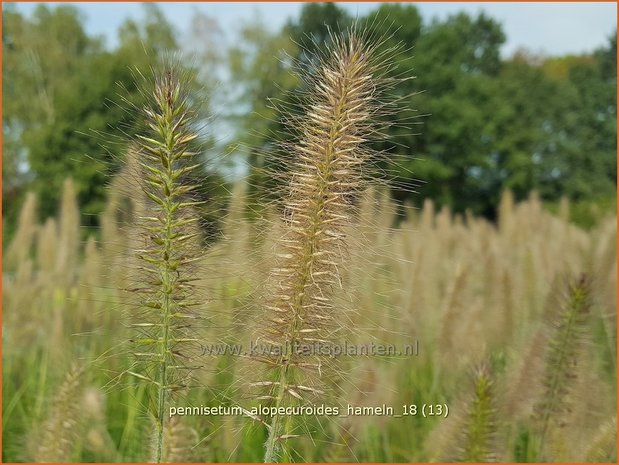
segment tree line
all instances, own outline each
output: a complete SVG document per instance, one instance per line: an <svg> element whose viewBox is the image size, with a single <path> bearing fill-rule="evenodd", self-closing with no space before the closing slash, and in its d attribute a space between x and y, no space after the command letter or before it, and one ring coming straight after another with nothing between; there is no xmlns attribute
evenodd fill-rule
<svg viewBox="0 0 619 465"><path fill-rule="evenodd" d="M274 141L288 138L277 108L293 104L303 85L291 73L292 66L311 67L311 52L329 40L329 31L349 27L355 19L335 3L311 3L276 32L258 18L242 24L227 47L221 47L223 32L216 20L197 12L187 30L177 32L156 6L147 4L141 21L127 20L119 29L116 47L107 47L102 38L87 33L80 11L70 6L38 6L30 17L9 6L3 9L3 225L9 234L26 191L38 193L40 216L55 214L64 177L74 178L85 226L97 226L97 216L104 207L108 177L119 169L126 153L122 135L141 124L131 106L142 106L145 96L133 82L135 72L147 72L156 58L171 51L187 52L187 44L193 44L187 67L199 77L195 94L231 136L224 140L213 129L205 134L204 157L227 152L217 172L202 173L209 189L224 188L239 172L238 166L245 166L255 189L270 190L269 180L261 178L264 151L271 150ZM509 188L519 200L536 189L544 201L555 202L564 196L575 202L610 203L616 194L616 36L593 53L555 57L537 56L522 50L506 58L499 53L506 38L500 23L484 14L472 15L462 13L427 21L413 4L383 4L357 21L374 37L384 37L384 49L399 45L391 75L416 77L399 81L392 91L401 101L399 119L412 122L408 127L386 127L395 145L377 147L394 156L392 197L418 205L425 197L458 211L493 216L502 191Z"/></svg>

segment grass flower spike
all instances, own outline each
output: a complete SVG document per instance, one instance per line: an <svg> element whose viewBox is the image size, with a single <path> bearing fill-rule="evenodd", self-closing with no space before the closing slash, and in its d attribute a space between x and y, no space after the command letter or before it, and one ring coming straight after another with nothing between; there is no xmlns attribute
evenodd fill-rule
<svg viewBox="0 0 619 465"><path fill-rule="evenodd" d="M590 279L585 273L579 277L571 280L568 286L567 292L559 309L555 312L553 324L553 332L546 357L546 369L543 381L544 391L536 410L536 417L538 424L539 456L543 459L546 444L550 431L555 424L560 422L561 417L569 407L566 404L566 399L576 375L575 368L586 339L588 321L590 317L592 301L591 296L591 284Z"/></svg>
<svg viewBox="0 0 619 465"><path fill-rule="evenodd" d="M190 196L198 187L190 182L190 176L199 166L194 160L194 154L190 149L190 143L198 137L192 128L193 113L188 100L186 78L178 73L174 65L166 65L156 76L150 106L144 109L150 134L137 136L141 185L146 203L143 215L140 219L145 247L137 252L142 265L138 266L140 282L134 290L140 295L140 315L132 325L137 333L135 354L144 370L131 373L135 376L151 383L155 390L153 412L156 421L154 461L160 462L163 456L166 426L164 422L171 393L186 388L191 371L188 361L197 350L199 342L192 324L196 319L193 281L194 277L192 266L200 257L194 246L197 232L194 226L198 220L193 211L198 202Z"/></svg>
<svg viewBox="0 0 619 465"><path fill-rule="evenodd" d="M493 380L489 369L485 364L477 369L474 379L474 393L468 406L461 447L461 462L490 462L495 460L494 441L497 430Z"/></svg>
<svg viewBox="0 0 619 465"><path fill-rule="evenodd" d="M284 203L284 231L278 246L277 263L272 272L265 306L267 313L259 340L276 348L271 354L261 354L260 358L271 370L271 378L253 383L255 387L265 387L268 392L260 398L270 399L275 407L305 402L311 396L324 394L321 379L325 367L318 353L308 356L299 353L298 347L332 343L342 317L340 309L335 307L332 297L334 288L341 286L341 273L347 248L345 228L350 222L354 199L364 186L362 172L372 153L364 145L372 134L375 113L382 107L377 102L377 81L374 77L377 67L373 58L374 49L367 45L355 31L350 31L346 38L333 37L332 52L323 59L310 83L311 92L303 117L294 123L300 130L300 140L291 147L294 158L290 171L287 197ZM290 419L274 416L265 447L265 463L283 459L282 442L295 436Z"/></svg>

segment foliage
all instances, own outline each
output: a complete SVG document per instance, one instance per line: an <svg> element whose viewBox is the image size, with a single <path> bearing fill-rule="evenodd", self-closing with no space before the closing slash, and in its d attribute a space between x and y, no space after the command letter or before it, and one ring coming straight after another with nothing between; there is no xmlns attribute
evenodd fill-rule
<svg viewBox="0 0 619 465"><path fill-rule="evenodd" d="M105 188L108 177L118 171L126 150L123 140L124 133L136 128L136 112L127 112L127 103L141 108L145 99L134 82L135 70L146 73L156 58L179 49L173 29L155 5L146 5L143 23L127 20L118 32L119 45L113 50L105 48L100 38L88 36L84 29L83 18L76 8L69 6L49 7L42 4L37 7L32 17L25 17L11 8L3 10L3 74L3 163L3 212L12 224L26 188L38 193L40 201L39 215L43 218L54 214L65 176L70 175L74 180L83 214L82 223L86 226L94 226L105 204Z"/></svg>
<svg viewBox="0 0 619 465"><path fill-rule="evenodd" d="M383 4L357 21L376 37L386 37L385 46L404 45L395 60L394 75L418 77L400 83L393 93L402 99L397 119L408 124L388 128L390 143L375 143L376 148L392 154L397 166L389 170L394 181L391 196L401 201L416 201L416 192L462 213L466 209L492 217L502 190L511 189L519 200L535 188L546 202L557 202L563 195L577 202L606 203L616 192L616 38L592 54L542 58L522 51L509 58L499 55L505 36L499 23L483 14L472 16L462 13L440 20L424 21L414 4ZM118 47L107 49L101 38L89 36L84 29L84 19L74 7L40 5L30 18L10 7L4 8L3 53L3 205L6 238L14 232L18 210L28 189L40 194L40 216L47 217L55 211L63 177L70 174L76 184L85 226L94 226L103 207L105 176L117 171L125 148L118 137L135 125L135 115L121 109L119 94L139 106L144 100L132 83L132 69L146 70L152 58L180 48L179 36L156 6L146 5L143 21L128 21L118 30ZM217 88L217 100L227 129L236 135L229 142L233 156L220 162L221 170L230 170L230 162L250 166L252 191L257 194L273 192L273 180L264 176L264 168L286 169L276 159L263 156L274 138L290 140L281 115L297 109L298 97L306 90L292 71L295 60L307 73L313 65L310 56L328 42L328 30L344 30L354 19L336 3L305 4L299 17L290 20L280 31L272 32L259 17L240 26L230 47L220 47L225 35L213 20L197 13L190 28L201 67L199 83L208 89ZM223 181L212 172L208 180L212 188ZM226 73L214 69L226 65ZM197 98L206 101L204 91Z"/></svg>
<svg viewBox="0 0 619 465"><path fill-rule="evenodd" d="M616 41L590 55L570 58L535 58L523 52L503 59L499 52L505 36L499 23L481 13L474 17L462 13L426 24L414 5L384 4L360 21L377 37L387 37L385 48L401 42L404 47L396 58L393 74L418 77L399 84L394 93L402 99L397 120L409 122L408 127L394 126L388 130L392 145L380 144L376 147L393 154L400 167L391 172L395 180L392 196L400 200L430 198L463 213L466 209L492 217L502 191L510 188L519 200L525 198L532 189L538 190L545 201L556 201L564 195L574 200L602 201L615 195L616 185L615 151L616 129ZM304 91L301 84L286 78L286 68L274 61L260 74L234 74L254 89L253 95L244 95L243 104L269 118L261 123L267 126L247 139L244 130L239 131L239 139L250 141L255 153L268 149L267 141L274 136L286 139L280 112L275 108L263 113L264 95L279 102L282 112L295 107L295 97ZM288 37L313 49L324 47L328 39L325 33L328 27L336 30L350 22L351 18L335 4L313 4L305 6L297 20L291 21L279 33L251 37L253 47L276 57L273 44ZM304 66L311 66L300 47L293 56ZM255 157L248 160L258 174L263 164ZM257 65L259 60L246 53L245 58ZM410 193L413 186L419 195ZM262 80L264 76L279 78Z"/></svg>

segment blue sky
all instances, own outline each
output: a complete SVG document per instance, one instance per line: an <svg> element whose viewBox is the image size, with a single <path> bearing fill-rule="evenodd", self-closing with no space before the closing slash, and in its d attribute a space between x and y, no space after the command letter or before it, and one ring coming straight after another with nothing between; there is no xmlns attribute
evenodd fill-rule
<svg viewBox="0 0 619 465"><path fill-rule="evenodd" d="M508 39L501 53L509 55L519 48L525 48L533 52L553 55L588 52L604 44L616 28L616 3L583 2L579 3L542 3L490 3L426 2L416 4L427 22L434 17L442 18L457 11L465 11L474 14L483 11L502 23ZM298 15L303 4L299 2L270 3L266 2L224 3L197 3L163 3L159 4L169 20L180 33L189 29L190 19L196 9L216 18L225 31L233 31L241 23L257 14L271 27L278 28L289 18ZM88 32L106 36L108 45L114 46L117 27L128 17L138 19L142 16L141 4L137 2L119 3L75 3L77 7L83 12ZM376 7L377 3L348 2L339 4L354 14L363 15ZM28 14L35 8L36 3L18 3L17 10ZM45 2L52 5L56 2Z"/></svg>

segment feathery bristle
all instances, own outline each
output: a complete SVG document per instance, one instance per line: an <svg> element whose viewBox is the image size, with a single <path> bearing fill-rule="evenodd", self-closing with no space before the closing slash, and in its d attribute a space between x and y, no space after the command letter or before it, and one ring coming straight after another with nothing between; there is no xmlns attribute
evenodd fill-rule
<svg viewBox="0 0 619 465"><path fill-rule="evenodd" d="M184 424L182 417L173 417L166 423L164 437L165 435L164 448L161 461L165 463L183 463L192 462L196 459L193 448L199 441L199 437L197 431L189 426Z"/></svg>
<svg viewBox="0 0 619 465"><path fill-rule="evenodd" d="M137 206L144 244L135 251L141 262L138 268L140 281L130 290L140 296L139 306L142 313L132 325L136 333L134 354L143 368L142 372L133 375L150 383L156 392L154 415L157 424L155 458L157 462L162 461L165 439L164 429L165 414L171 393L185 389L191 374L190 359L200 348L194 325L198 318L193 309L196 304L194 282L195 264L201 255L195 249L196 230L193 226L199 221L192 208L199 203L191 198L197 187L189 177L199 166L189 145L198 137L192 127L194 113L188 99L186 78L181 76L173 64L167 64L156 74L151 103L144 111L150 135L137 135L136 145L137 167L132 168L141 172L139 178L146 204Z"/></svg>
<svg viewBox="0 0 619 465"><path fill-rule="evenodd" d="M588 450L585 458L586 462L592 462L617 463L617 421L615 416L610 420L600 425L599 429L593 439Z"/></svg>
<svg viewBox="0 0 619 465"><path fill-rule="evenodd" d="M271 271L269 293L265 306L267 313L257 340L273 345L273 353L261 354L260 359L274 370L268 394L276 407L303 401L324 391L318 388L323 367L321 357L314 353L309 357L299 353L299 346L329 345L339 327L337 322L343 312L333 304L334 289L342 285L342 273L347 249L346 228L351 218L353 200L364 186L363 170L372 152L364 146L373 133L372 123L380 106L377 102L377 67L373 60L374 47L368 46L354 30L345 39L334 37L331 54L318 67L311 85L313 89L303 117L296 123L300 129L300 141L291 147L295 157L289 174L288 193L284 203L284 231L278 244L276 265ZM289 423L276 416L273 420L266 445L265 462L281 459L283 438L290 438ZM296 388L302 384L306 389Z"/></svg>

